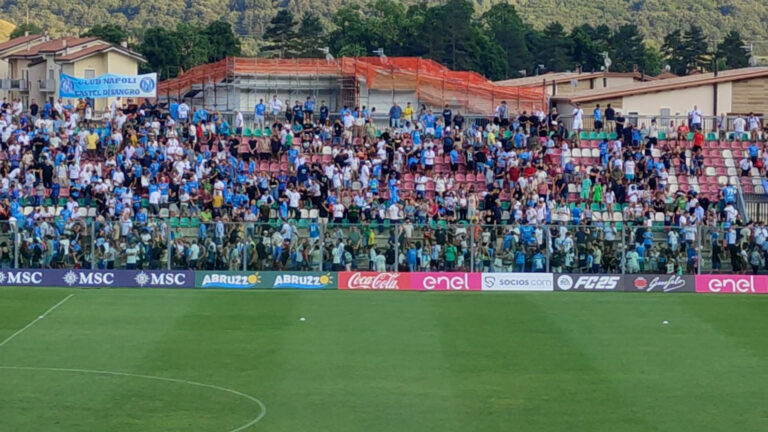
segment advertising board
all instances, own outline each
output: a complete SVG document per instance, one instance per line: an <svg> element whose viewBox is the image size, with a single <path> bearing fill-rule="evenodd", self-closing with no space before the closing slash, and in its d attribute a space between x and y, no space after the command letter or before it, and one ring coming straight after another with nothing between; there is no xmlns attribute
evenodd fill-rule
<svg viewBox="0 0 768 432"><path fill-rule="evenodd" d="M482 291L554 291L553 273L482 273Z"/></svg>

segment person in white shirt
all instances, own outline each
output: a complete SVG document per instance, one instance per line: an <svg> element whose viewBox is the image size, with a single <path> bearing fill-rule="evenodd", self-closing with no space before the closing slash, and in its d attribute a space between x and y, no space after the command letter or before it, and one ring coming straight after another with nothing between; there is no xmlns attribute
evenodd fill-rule
<svg viewBox="0 0 768 432"><path fill-rule="evenodd" d="M118 96L116 99L111 102L110 107L110 114L113 119L117 113L118 108L118 104L120 99Z"/></svg>
<svg viewBox="0 0 768 432"><path fill-rule="evenodd" d="M741 134L745 131L746 123L746 121L740 116L733 120L734 133L735 132Z"/></svg>
<svg viewBox="0 0 768 432"><path fill-rule="evenodd" d="M273 122L277 122L280 114L283 110L284 105L282 101L275 94L270 102L270 112L273 118Z"/></svg>
<svg viewBox="0 0 768 432"><path fill-rule="evenodd" d="M751 161L749 158L745 157L740 161L741 175L743 177L748 177L750 176L750 172L753 166Z"/></svg>
<svg viewBox="0 0 768 432"><path fill-rule="evenodd" d="M185 102L182 102L178 107L178 112L179 122L182 123L186 123L188 119L189 115L190 109L189 105Z"/></svg>
<svg viewBox="0 0 768 432"><path fill-rule="evenodd" d="M573 126L572 128L576 135L576 138L578 141L580 132L583 130L583 110L578 102L573 110L572 117L573 115Z"/></svg>
<svg viewBox="0 0 768 432"><path fill-rule="evenodd" d="M693 109L690 113L691 123L691 131L698 130L702 130L702 112L695 104Z"/></svg>
<svg viewBox="0 0 768 432"><path fill-rule="evenodd" d="M753 140L757 140L760 129L760 120L754 113L750 113L747 120L748 125L751 139Z"/></svg>
<svg viewBox="0 0 768 432"><path fill-rule="evenodd" d="M636 165L633 159L629 158L631 159L626 160L624 164L624 170L626 178L630 181L633 181L635 177L635 167Z"/></svg>
<svg viewBox="0 0 768 432"><path fill-rule="evenodd" d="M341 223L344 217L344 213L345 209L344 205L342 203L341 203L334 204L333 209L334 222L337 223Z"/></svg>
<svg viewBox="0 0 768 432"><path fill-rule="evenodd" d="M244 119L243 115L239 110L235 110L235 131L236 135L241 136L242 136L244 124Z"/></svg>

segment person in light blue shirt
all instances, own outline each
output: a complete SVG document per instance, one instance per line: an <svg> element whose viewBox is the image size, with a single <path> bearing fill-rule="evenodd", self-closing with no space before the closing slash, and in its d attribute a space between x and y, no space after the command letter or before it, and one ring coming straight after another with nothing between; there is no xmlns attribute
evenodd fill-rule
<svg viewBox="0 0 768 432"><path fill-rule="evenodd" d="M572 220L573 224L578 225L579 225L581 220L582 210L579 206L575 206L571 211Z"/></svg>
<svg viewBox="0 0 768 432"><path fill-rule="evenodd" d="M757 161L759 153L759 148L755 142L752 142L748 148L749 155L753 165L757 163Z"/></svg>
<svg viewBox="0 0 768 432"><path fill-rule="evenodd" d="M313 118L314 106L315 103L313 99L312 99L309 95L303 105L303 112L305 121L310 122L312 122Z"/></svg>
<svg viewBox="0 0 768 432"><path fill-rule="evenodd" d="M266 106L263 101L263 99L259 99L259 103L255 105L254 110L254 128L262 130L264 129L264 117Z"/></svg>
<svg viewBox="0 0 768 432"><path fill-rule="evenodd" d="M735 201L735 190L731 185L724 187L722 190L723 199L725 200L726 204L733 204Z"/></svg>
<svg viewBox="0 0 768 432"><path fill-rule="evenodd" d="M389 111L390 125L391 128L400 128L401 124L402 108L395 102Z"/></svg>
<svg viewBox="0 0 768 432"><path fill-rule="evenodd" d="M178 119L179 109L179 105L178 100L174 100L170 105L169 107L169 111L171 118L175 121L179 120Z"/></svg>
<svg viewBox="0 0 768 432"><path fill-rule="evenodd" d="M594 130L598 133L602 131L603 127L603 121L602 112L599 104L597 104L593 112L594 118Z"/></svg>

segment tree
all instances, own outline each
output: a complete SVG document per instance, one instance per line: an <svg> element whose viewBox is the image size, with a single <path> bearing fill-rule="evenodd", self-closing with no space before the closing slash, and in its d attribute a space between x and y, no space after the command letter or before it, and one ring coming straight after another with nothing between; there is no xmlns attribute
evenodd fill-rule
<svg viewBox="0 0 768 432"><path fill-rule="evenodd" d="M599 41L593 39L594 32L590 25L583 25L573 29L569 37L571 41L572 50L571 55L574 61L578 63L583 71L598 71L604 62L601 53L607 50L607 47Z"/></svg>
<svg viewBox="0 0 768 432"><path fill-rule="evenodd" d="M180 73L180 66L181 58L177 39L173 32L163 27L156 27L145 30L142 42L137 48L140 53L147 59L147 63L142 65L142 71L147 72L154 71L158 73L161 79L173 78Z"/></svg>
<svg viewBox="0 0 768 432"><path fill-rule="evenodd" d="M687 75L691 70L702 69L706 69L710 62L710 53L708 53L707 44L705 37L700 27L692 24L689 29L683 33L679 30L675 30L665 36L664 43L662 50L673 72L678 75Z"/></svg>
<svg viewBox="0 0 768 432"><path fill-rule="evenodd" d="M320 49L326 46L325 30L318 16L313 13L309 12L304 14L299 25L298 37L300 42L300 49L299 56L304 57L313 58L321 56Z"/></svg>
<svg viewBox="0 0 768 432"><path fill-rule="evenodd" d="M498 64L495 59L491 60L483 57L503 56L504 53L495 42L483 37L484 33L482 29L475 21L466 18L472 16L474 9L473 4L466 0L449 0L443 5L432 7L426 10L421 31L417 36L423 43L426 48L425 56L449 67L454 70L472 70L486 75L503 76L506 66L496 71Z"/></svg>
<svg viewBox="0 0 768 432"><path fill-rule="evenodd" d="M97 24L81 35L81 37L96 37L104 41L115 44L119 44L127 39L128 36L121 26L109 23L107 24Z"/></svg>
<svg viewBox="0 0 768 432"><path fill-rule="evenodd" d="M10 39L24 36L27 31L31 35L35 35L43 33L42 29L34 23L26 23L18 26L9 34Z"/></svg>
<svg viewBox="0 0 768 432"><path fill-rule="evenodd" d="M365 55L370 41L370 34L367 29L366 19L362 13L359 5L351 4L339 8L333 16L332 21L335 28L329 36L329 40L331 51L338 56L352 56Z"/></svg>
<svg viewBox="0 0 768 432"><path fill-rule="evenodd" d="M610 37L610 45L611 49L609 51L612 62L611 70L619 72L631 72L637 69L644 72L649 68L645 61L649 59L647 56L647 48L640 31L634 24L620 26Z"/></svg>
<svg viewBox="0 0 768 432"><path fill-rule="evenodd" d="M171 35L175 38L180 58L179 67L186 71L193 67L207 62L209 58L209 54L211 50L211 46L202 28L194 24L180 23L176 25L175 32Z"/></svg>
<svg viewBox="0 0 768 432"><path fill-rule="evenodd" d="M208 58L207 62L215 62L229 56L236 56L241 55L241 42L235 35L230 24L221 20L217 20L209 24L203 31L203 35L207 39L209 47Z"/></svg>
<svg viewBox="0 0 768 432"><path fill-rule="evenodd" d="M295 57L298 53L298 35L295 29L297 24L292 13L287 9L281 9L271 21L264 34L264 40L268 42L263 50L274 52L282 58L291 57Z"/></svg>
<svg viewBox="0 0 768 432"><path fill-rule="evenodd" d="M724 60L723 64L725 69L741 68L749 66L749 52L744 48L745 44L738 31L732 30L726 35L724 39L717 47L717 58Z"/></svg>
<svg viewBox="0 0 768 432"><path fill-rule="evenodd" d="M527 27L517 13L513 5L506 3L498 3L480 17L491 38L503 52L506 62L504 74L505 78L521 76L520 71L530 70L533 57L529 51L525 41L525 35Z"/></svg>
<svg viewBox="0 0 768 432"><path fill-rule="evenodd" d="M685 55L682 39L682 32L678 29L667 34L664 38L664 42L662 48L662 52L665 59L670 67L672 73L682 76L688 74L687 62Z"/></svg>
<svg viewBox="0 0 768 432"><path fill-rule="evenodd" d="M684 56L688 70L699 69L704 70L709 66L711 53L709 53L706 38L700 26L692 25L685 33L682 39L682 44Z"/></svg>
<svg viewBox="0 0 768 432"><path fill-rule="evenodd" d="M530 31L526 39L530 50L534 56L535 65L543 65L545 70L550 71L561 71L572 70L576 64L571 56L572 49L572 42L566 35L562 26L558 23L551 23L541 32Z"/></svg>

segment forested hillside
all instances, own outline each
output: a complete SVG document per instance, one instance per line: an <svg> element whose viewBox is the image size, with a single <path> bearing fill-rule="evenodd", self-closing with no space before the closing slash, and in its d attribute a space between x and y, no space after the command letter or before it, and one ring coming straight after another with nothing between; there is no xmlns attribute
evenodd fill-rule
<svg viewBox="0 0 768 432"><path fill-rule="evenodd" d="M14 33L49 31L54 35L65 34L95 36L114 43L126 40L149 60L142 69L159 72L162 78L172 77L201 63L213 62L231 55L256 55L266 57L321 57L325 52L337 56L369 56L380 48L389 56L416 56L435 60L455 70L473 70L495 80L539 73L580 69L587 71L601 70L606 63L612 71L626 72L635 70L656 76L664 67L678 75L711 70L745 67L768 47L763 39L767 27L762 25L768 5L755 1L743 6L717 6L709 0L681 0L676 2L607 0L520 0L515 4L482 0L448 0L411 3L394 0L331 0L326 2L249 0L168 1L155 3L139 1L96 0L98 7L88 7L80 0L39 0L29 11L21 4L0 0L11 18L29 15L30 23L19 25ZM743 48L754 43L754 53Z"/></svg>
<svg viewBox="0 0 768 432"><path fill-rule="evenodd" d="M259 38L279 9L288 8L296 17L310 11L319 14L327 25L339 7L353 3L366 3L366 0L168 0L157 2L133 0L0 0L0 16L17 24L23 23L28 12L30 21L57 34L82 31L97 23L113 23L125 26L133 35L138 36L148 27L174 24L179 21L207 23L221 18L233 24L235 32L242 37ZM660 42L668 31L692 24L700 26L706 34L719 39L730 30L737 30L747 39L768 40L768 1L754 0L512 0L514 5L525 22L540 30L553 21L561 23L566 31L581 24L617 26L624 24L636 24L646 38ZM473 0L478 15L500 1L490 0ZM404 0L405 5L419 3L419 0ZM431 5L443 3L438 0L424 0Z"/></svg>

